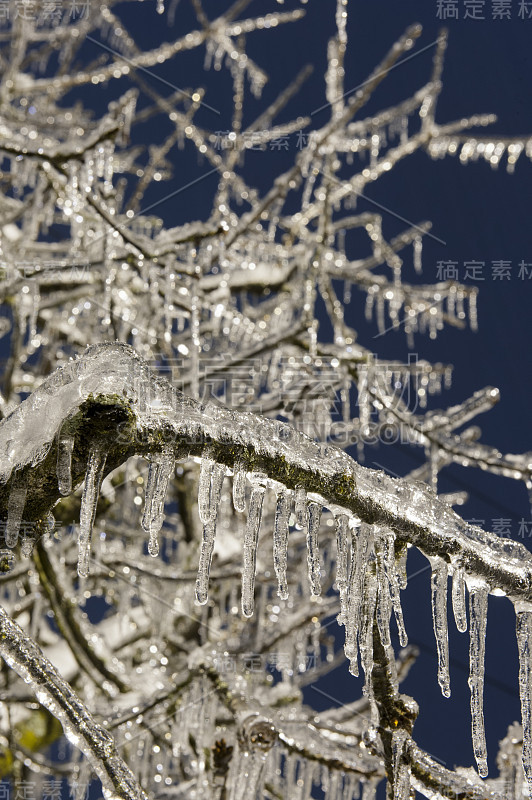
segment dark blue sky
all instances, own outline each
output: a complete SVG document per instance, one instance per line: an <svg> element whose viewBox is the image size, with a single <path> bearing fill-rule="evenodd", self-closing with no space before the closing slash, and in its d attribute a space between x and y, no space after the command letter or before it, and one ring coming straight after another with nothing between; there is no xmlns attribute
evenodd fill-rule
<svg viewBox="0 0 532 800"><path fill-rule="evenodd" d="M415 348L421 358L455 364L453 388L437 400L437 406L459 402L481 387L493 384L501 389L501 404L480 419L484 440L505 452L532 451L532 431L528 415L532 388L529 350L531 329L532 249L530 214L532 163L522 154L513 176L506 173L505 163L495 172L484 161L464 167L454 157L435 162L419 152L365 191L368 196L410 221L433 220L433 233L447 244L426 240L423 259L423 282L437 281L437 261L458 261L459 278L463 278L465 261L481 262L484 280L478 282L479 333L446 328L436 341L417 336ZM511 135L532 133L532 20L519 17L519 0L506 4L512 18L493 19L496 3L484 2L484 20L463 19L468 3L458 0L459 19L448 19L449 42L436 121L444 123L475 113L492 112L499 115L492 132ZM410 587L404 595L406 627L411 641L419 644L422 653L403 688L420 702L421 713L414 732L418 743L450 765L473 763L469 729L469 691L467 685L468 635L455 633L450 619L452 699L442 700L436 678L436 665L427 570L416 576L428 562L414 553L409 563ZM281 121L313 111L325 102L323 77L328 36L333 33L334 0L309 0L304 21L249 36L248 50L271 76L261 101L250 98L244 121L251 121L306 63L314 64L314 73ZM406 27L417 20L425 30L415 49L432 44L442 23L436 9L453 5L429 0L349 1L349 46L346 64L346 88L360 84ZM519 714L513 611L508 600L490 597L486 668L486 723L491 775L495 775L496 744ZM444 490L468 489L472 500L462 509L463 517L481 519L489 530L494 520L508 519L515 539L520 519L531 519L525 488L511 481L456 467L441 477ZM229 82L225 73L200 74L204 53L192 52L153 71L179 87L207 86L206 102L221 110L220 117L202 108L197 121L213 130L227 131L231 127ZM188 2L180 0L173 29L155 14L154 3L124 4L122 15L127 27L145 48L179 34L191 18ZM380 87L364 111L364 116L407 97L430 78L432 48L397 68ZM168 225L207 216L214 187L214 177L201 182L156 209ZM354 297L347 316L362 344L389 358L407 358L406 342L402 330L374 340L377 328L364 322L362 298ZM265 192L276 173L286 168L296 152L294 137L289 152L252 153L246 172L250 182ZM421 452L396 446L368 452L366 465L382 464L401 476L422 461ZM146 205L208 171L209 164L196 165L191 150L184 150L171 183L155 185L146 198ZM360 693L360 683L343 669L321 686L341 703ZM383 231L391 238L406 226L391 214L384 214ZM492 279L492 261L510 261L510 280ZM280 8L274 0L255 1L249 11L262 13ZM212 18L222 4L217 0L205 0L204 8ZM319 709L330 703L310 689L307 696ZM161 130L145 129L146 140L161 141ZM528 264L529 279L519 278L519 263ZM146 81L164 93L164 86L146 74ZM93 89L96 106L108 90ZM328 110L314 115L317 125L324 123ZM296 0L285 0L284 9L300 7ZM87 42L87 54L96 55L98 47ZM375 209L361 200L359 211Z"/></svg>

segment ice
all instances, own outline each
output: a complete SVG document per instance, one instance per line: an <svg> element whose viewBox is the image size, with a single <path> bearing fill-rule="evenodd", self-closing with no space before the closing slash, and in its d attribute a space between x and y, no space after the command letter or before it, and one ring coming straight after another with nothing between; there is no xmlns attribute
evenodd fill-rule
<svg viewBox="0 0 532 800"><path fill-rule="evenodd" d="M205 524L216 519L217 511L221 493L223 480L225 476L225 467L207 456L202 459L201 465L198 489L198 510L201 521Z"/></svg>
<svg viewBox="0 0 532 800"><path fill-rule="evenodd" d="M151 457L146 488L145 506L142 521L142 527L149 535L148 551L151 556L157 556L159 551L157 536L162 526L164 519L164 503L169 481L175 466L174 454L172 449L167 449Z"/></svg>
<svg viewBox="0 0 532 800"><path fill-rule="evenodd" d="M515 603L516 617L516 628L519 662L519 689L521 704L521 713L523 732L523 745L522 760L525 776L528 783L529 793L532 793L532 710L531 697L532 675L532 606L527 603Z"/></svg>
<svg viewBox="0 0 532 800"><path fill-rule="evenodd" d="M469 683L471 694L472 739L475 758L477 762L478 772L481 777L486 777L488 773L483 708L484 668L485 642L487 615L488 589L485 583L478 581L468 583L470 606L470 668Z"/></svg>
<svg viewBox="0 0 532 800"><path fill-rule="evenodd" d="M290 496L287 491L280 491L277 498L274 522L273 541L273 555L274 567L278 583L278 596L285 601L289 596L286 576L287 564L287 553L289 529Z"/></svg>
<svg viewBox="0 0 532 800"><path fill-rule="evenodd" d="M242 612L245 617L252 617L254 609L254 595L256 560L256 555L265 490L262 486L255 486L252 490L244 538L242 578Z"/></svg>
<svg viewBox="0 0 532 800"><path fill-rule="evenodd" d="M201 522L205 524L214 518L214 514L211 502L211 482L215 461L211 458L204 456L201 461L198 489L198 511Z"/></svg>
<svg viewBox="0 0 532 800"><path fill-rule="evenodd" d="M264 768L265 758L264 754L253 751L243 751L236 754L234 758L235 764L233 774L233 780L228 798L228 800L254 800L257 796L261 776Z"/></svg>
<svg viewBox="0 0 532 800"><path fill-rule="evenodd" d="M382 539L380 535L375 536L377 598L376 617L382 644L385 648L391 647L390 630L390 619L392 607L391 602L389 581L383 563L383 554ZM368 574L366 577L366 583L374 578Z"/></svg>
<svg viewBox="0 0 532 800"><path fill-rule="evenodd" d="M405 647L408 643L408 639L404 623L400 595L400 585L395 560L395 534L391 531L386 531L382 537L382 547L384 572L387 580L393 609L398 630L399 640L401 647Z"/></svg>
<svg viewBox="0 0 532 800"><path fill-rule="evenodd" d="M348 524L349 520L346 514L340 514L335 518L336 530L337 553L336 570L336 583L340 596L341 610L337 620L340 625L344 625L347 618L348 569L348 557L350 541L350 532Z"/></svg>
<svg viewBox="0 0 532 800"><path fill-rule="evenodd" d="M345 653L350 662L350 668L354 675L358 674L357 660L358 656L357 642L362 620L362 609L364 597L364 589L369 555L373 548L372 535L370 526L363 524L359 528L352 557L347 602L347 618L345 624Z"/></svg>
<svg viewBox="0 0 532 800"><path fill-rule="evenodd" d="M369 569L365 577L363 604L362 608L361 631L359 635L360 651L361 661L365 675L365 683L363 691L368 697L372 698L372 691L373 649L373 630L378 590L377 581Z"/></svg>
<svg viewBox="0 0 532 800"><path fill-rule="evenodd" d="M318 536L322 510L320 504L311 501L308 505L307 549L307 557L310 588L312 597L321 595L320 567L320 560Z"/></svg>
<svg viewBox="0 0 532 800"><path fill-rule="evenodd" d="M307 497L305 488L302 486L297 486L294 495L294 501L296 524L300 529L305 529L307 524Z"/></svg>
<svg viewBox="0 0 532 800"><path fill-rule="evenodd" d="M21 474L17 474L14 479L9 495L7 513L8 513L5 531L5 542L8 547L15 547L17 542L26 502L27 488L24 479Z"/></svg>
<svg viewBox="0 0 532 800"><path fill-rule="evenodd" d="M67 435L60 435L57 447L57 474L58 486L60 494L64 496L70 495L72 491L71 464L74 445L74 437Z"/></svg>
<svg viewBox="0 0 532 800"><path fill-rule="evenodd" d="M246 490L246 470L244 462L239 461L235 463L233 481L233 502L235 510L239 512L244 512L246 507L245 488Z"/></svg>
<svg viewBox="0 0 532 800"><path fill-rule="evenodd" d="M393 770L393 794L394 800L409 800L410 794L410 769L405 757L405 752L409 738L407 733L404 729L392 730L392 748Z"/></svg>
<svg viewBox="0 0 532 800"><path fill-rule="evenodd" d="M98 724L73 690L39 648L7 614L0 606L0 655L5 661L26 683L36 698L61 724L69 741L84 753L99 778L108 796L115 794L123 800L148 800L147 796L138 784L132 772L119 754L109 733Z"/></svg>
<svg viewBox="0 0 532 800"><path fill-rule="evenodd" d="M202 606L208 601L208 593L209 575L215 541L216 531L216 521L212 520L204 524L200 552L198 571L196 582L196 602Z"/></svg>
<svg viewBox="0 0 532 800"><path fill-rule="evenodd" d="M105 454L99 448L91 451L88 460L81 502L79 530L78 537L78 574L82 577L88 576L91 547L92 530L106 458Z"/></svg>
<svg viewBox="0 0 532 800"><path fill-rule="evenodd" d="M452 602L455 621L458 631L463 632L467 631L466 597L465 599L465 579L463 566L458 565L453 568L452 579Z"/></svg>
<svg viewBox="0 0 532 800"><path fill-rule="evenodd" d="M419 236L414 239L413 251L414 269L419 275L422 271L422 238L423 237Z"/></svg>
<svg viewBox="0 0 532 800"><path fill-rule="evenodd" d="M431 594L433 625L437 648L438 662L438 682L444 697L450 697L449 653L447 619L447 594L448 574L447 563L441 558L435 557L430 559L431 569Z"/></svg>

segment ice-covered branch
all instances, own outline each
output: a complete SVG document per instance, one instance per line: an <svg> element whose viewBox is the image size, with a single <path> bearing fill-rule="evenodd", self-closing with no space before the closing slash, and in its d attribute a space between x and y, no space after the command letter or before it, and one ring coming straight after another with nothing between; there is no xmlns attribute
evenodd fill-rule
<svg viewBox="0 0 532 800"><path fill-rule="evenodd" d="M125 800L147 800L147 796L137 782L129 768L118 754L112 737L97 723L69 685L45 657L36 643L27 637L18 625L0 608L0 654L6 662L30 687L41 704L46 708L60 721L69 740L85 754L102 782L107 797Z"/></svg>

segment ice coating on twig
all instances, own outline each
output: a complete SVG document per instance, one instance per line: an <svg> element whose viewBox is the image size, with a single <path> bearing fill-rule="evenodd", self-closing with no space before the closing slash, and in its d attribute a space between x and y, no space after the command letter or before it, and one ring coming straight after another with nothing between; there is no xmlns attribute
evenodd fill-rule
<svg viewBox="0 0 532 800"><path fill-rule="evenodd" d="M430 559L431 569L431 598L433 625L437 648L438 668L438 682L444 697L450 697L449 651L448 640L447 613L447 593L448 573L447 564L443 559L435 557Z"/></svg>
<svg viewBox="0 0 532 800"><path fill-rule="evenodd" d="M417 535L409 526L420 526L432 547L444 539L447 547L467 559L474 558L484 570L477 577L493 580L508 593L519 597L532 569L532 558L522 544L490 534L461 520L450 508L419 483L393 479L381 472L362 467L341 451L331 447L325 456L321 446L304 435L286 428L287 435L281 439L278 434L279 423L247 412L235 412L212 405L203 406L173 389L168 383L150 375L146 364L128 344L105 343L89 347L81 357L57 370L8 416L0 422L0 481L7 482L14 467L19 469L29 463L38 464L44 459L66 418L75 413L88 396L107 393L125 397L136 417L138 430L152 430L161 418L181 436L216 436L222 424L229 442L262 449L268 458L285 458L292 465L320 472L325 480L341 474L351 476L357 488L357 498L363 504L370 502L373 513L388 520L396 518L412 544L417 544ZM528 460L526 455L512 456L511 469L526 472ZM496 471L509 469L510 464L498 458ZM146 388L142 392L131 391L134 385ZM490 554L489 566L484 560L488 547ZM157 416L150 413L153 403L157 408ZM11 446L16 438L17 448Z"/></svg>
<svg viewBox="0 0 532 800"><path fill-rule="evenodd" d="M59 437L57 449L57 474L58 486L60 494L64 496L70 495L72 491L71 465L74 440L72 436L63 435Z"/></svg>
<svg viewBox="0 0 532 800"><path fill-rule="evenodd" d="M521 713L523 732L523 745L522 760L524 772L529 788L529 792L532 792L532 699L531 695L532 681L532 605L517 603L515 607L516 615L516 630L519 661L519 689L521 705Z"/></svg>
<svg viewBox="0 0 532 800"><path fill-rule="evenodd" d="M311 596L319 596L321 593L320 568L320 559L318 538L322 509L318 503L310 502L308 506L307 545L307 559Z"/></svg>
<svg viewBox="0 0 532 800"><path fill-rule="evenodd" d="M151 556L157 556L159 552L159 546L157 537L164 520L164 504L169 481L174 468L175 462L172 449L168 448L152 457L150 462L146 489L145 506L142 521L142 527L149 535L148 551Z"/></svg>
<svg viewBox="0 0 532 800"><path fill-rule="evenodd" d="M106 457L99 449L91 450L88 460L84 486L81 501L80 518L78 540L78 574L82 577L86 577L89 573L89 567L92 531Z"/></svg>
<svg viewBox="0 0 532 800"><path fill-rule="evenodd" d="M283 490L277 496L274 524L273 539L273 555L274 567L278 583L278 596L285 601L289 597L288 590L286 573L287 567L287 553L289 529L290 496L288 492Z"/></svg>
<svg viewBox="0 0 532 800"><path fill-rule="evenodd" d="M465 590L466 589L465 580L464 568L458 565L454 567L452 575L452 603L454 616L457 628L459 632L465 632L467 629L467 620Z"/></svg>
<svg viewBox="0 0 532 800"><path fill-rule="evenodd" d="M486 585L479 581L469 585L470 615L470 668L469 683L471 695L472 743L480 777L486 777L488 773L483 708L484 666L486 626L487 618L488 590Z"/></svg>
<svg viewBox="0 0 532 800"><path fill-rule="evenodd" d="M37 699L63 726L68 738L85 754L101 781L108 795L125 800L147 800L147 796L138 784L130 769L120 756L109 733L97 723L72 689L38 647L6 613L0 606L0 655L13 670L18 673L33 691Z"/></svg>
<svg viewBox="0 0 532 800"><path fill-rule="evenodd" d="M265 490L262 486L255 486L252 491L250 500L249 509L244 538L242 578L242 612L245 617L252 617L254 608L254 595L256 560L256 555Z"/></svg>
<svg viewBox="0 0 532 800"><path fill-rule="evenodd" d="M392 749L393 771L393 794L394 800L408 800L410 796L410 769L405 757L405 753L409 739L407 732L403 729L399 729L392 731Z"/></svg>

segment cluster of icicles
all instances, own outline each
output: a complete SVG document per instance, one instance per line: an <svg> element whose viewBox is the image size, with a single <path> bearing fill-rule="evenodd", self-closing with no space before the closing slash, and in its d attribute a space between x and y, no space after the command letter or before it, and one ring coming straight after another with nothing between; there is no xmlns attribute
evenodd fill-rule
<svg viewBox="0 0 532 800"><path fill-rule="evenodd" d="M335 517L337 546L336 579L341 605L338 622L345 627L345 650L352 674L357 675L359 655L366 679L365 691L371 697L371 676L373 665L373 620L376 619L384 648L391 648L390 623L392 611L396 621L401 646L406 646L407 640L400 600L400 590L406 588L406 550L396 559L394 532L378 526L363 524L346 510L336 506L330 509ZM280 599L288 599L287 556L290 523L306 531L308 574L311 595L321 594L319 536L323 500L316 495L308 496L303 485L291 491L261 473L247 471L245 462L236 462L232 473L232 494L235 511L247 514L243 545L241 603L243 616L253 615L257 548L265 493L268 486L277 491L273 536L273 560ZM484 656L489 586L484 581L467 576L458 561L450 565L440 557L430 557L433 622L438 656L438 681L445 698L450 696L447 608L448 574L452 572L452 605L457 629L462 632L467 631L466 584L469 591L470 677L473 748L480 776L488 775L483 713ZM217 513L227 468L207 455L201 461L198 491L198 510L203 529L195 593L197 604L207 604L209 576L215 542ZM526 778L532 785L531 685L532 681L532 605L516 601L518 651L520 663L519 679L523 727L523 762ZM148 549L151 556L158 555L158 534L163 524L166 491L175 465L174 451L170 447L150 457L142 525L149 538ZM78 574L88 576L92 528L105 464L105 453L94 449L89 456L82 496L80 516ZM26 486L19 480L13 481L8 507L5 543L12 548L16 542L26 498ZM56 474L60 493L65 496L72 492L71 466L73 439L68 436L59 436ZM247 502L247 483L252 490Z"/></svg>

